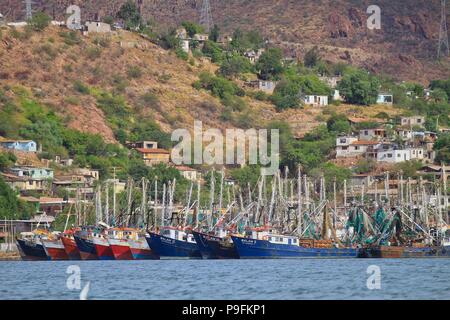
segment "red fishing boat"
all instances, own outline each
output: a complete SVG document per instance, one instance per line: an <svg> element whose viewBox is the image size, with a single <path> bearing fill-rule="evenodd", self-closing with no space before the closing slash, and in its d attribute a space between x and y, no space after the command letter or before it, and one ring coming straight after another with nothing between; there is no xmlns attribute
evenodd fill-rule
<svg viewBox="0 0 450 320"><path fill-rule="evenodd" d="M133 255L128 240L138 240L137 233L137 229L127 228L112 228L108 230L108 240L111 249L116 260L134 260Z"/></svg>
<svg viewBox="0 0 450 320"><path fill-rule="evenodd" d="M64 244L62 243L61 238L59 233L53 233L46 239L42 239L42 244L49 260L69 260L69 257L65 250Z"/></svg>
<svg viewBox="0 0 450 320"><path fill-rule="evenodd" d="M112 249L105 233L106 232L102 232L100 233L94 233L93 236L93 240L92 238L97 253L98 259L103 260L114 260L115 258Z"/></svg>
<svg viewBox="0 0 450 320"><path fill-rule="evenodd" d="M62 234L60 239L64 247L65 251L67 255L70 260L81 260L81 258L80 253L75 241L74 236L73 236L76 231L76 229L71 229L67 230Z"/></svg>

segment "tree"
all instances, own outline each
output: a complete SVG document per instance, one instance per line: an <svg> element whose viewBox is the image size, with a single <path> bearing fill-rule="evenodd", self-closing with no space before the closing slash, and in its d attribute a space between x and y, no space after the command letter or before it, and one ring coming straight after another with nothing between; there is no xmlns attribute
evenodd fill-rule
<svg viewBox="0 0 450 320"><path fill-rule="evenodd" d="M277 48L270 48L263 53L256 64L256 68L262 80L278 80L280 75L283 71L282 57L282 53L281 49Z"/></svg>
<svg viewBox="0 0 450 320"><path fill-rule="evenodd" d="M450 163L450 134L447 133L440 136L434 145L434 149L437 153L436 158L436 162L440 163L441 162L448 164Z"/></svg>
<svg viewBox="0 0 450 320"><path fill-rule="evenodd" d="M0 171L3 171L10 167L14 165L14 164L17 160L16 156L12 153L0 153Z"/></svg>
<svg viewBox="0 0 450 320"><path fill-rule="evenodd" d="M338 134L347 134L351 132L351 127L345 115L341 114L337 115L338 114L333 114L327 122L327 129L332 132L334 132Z"/></svg>
<svg viewBox="0 0 450 320"><path fill-rule="evenodd" d="M220 28L216 25L214 25L210 32L209 36L209 40L213 41L214 42L218 42L220 35Z"/></svg>
<svg viewBox="0 0 450 320"><path fill-rule="evenodd" d="M129 0L127 2L122 5L117 14L117 17L123 20L124 20L126 28L129 29L134 29L139 28L142 22L142 19L138 9L136 5L133 1Z"/></svg>
<svg viewBox="0 0 450 320"><path fill-rule="evenodd" d="M342 79L337 88L344 97L347 102L355 104L368 105L375 103L378 95L379 85L380 85L379 80L375 77L370 75L365 71L361 70L357 70L346 74Z"/></svg>
<svg viewBox="0 0 450 320"><path fill-rule="evenodd" d="M315 66L319 63L320 59L319 51L317 46L314 46L313 48L308 51L305 55L304 60L304 65L307 67L311 68Z"/></svg>
<svg viewBox="0 0 450 320"><path fill-rule="evenodd" d="M51 21L51 17L46 14L47 13L41 12L37 12L39 13L34 14L32 18L28 21L28 25L30 26L32 30L37 31L42 31L46 28L47 28Z"/></svg>
<svg viewBox="0 0 450 320"><path fill-rule="evenodd" d="M224 76L230 78L231 78L235 77L242 73L250 72L252 68L252 66L249 60L243 56L234 54L226 59L222 64L220 68L220 73Z"/></svg>
<svg viewBox="0 0 450 320"><path fill-rule="evenodd" d="M0 175L0 219L24 219L29 218L33 211L31 207L24 202L19 200L16 194L6 183Z"/></svg>
<svg viewBox="0 0 450 320"><path fill-rule="evenodd" d="M188 21L184 21L183 23L182 21L182 25L185 29L188 35L192 38L197 34L203 33L204 31L203 27L193 22Z"/></svg>
<svg viewBox="0 0 450 320"><path fill-rule="evenodd" d="M271 98L269 99L274 103L278 110L283 110L289 108L295 108L300 106L301 102L299 92L299 86L292 81L286 79L282 79L277 85Z"/></svg>
<svg viewBox="0 0 450 320"><path fill-rule="evenodd" d="M205 56L210 57L212 62L217 63L221 63L223 59L224 53L223 55L223 50L220 48L218 44L212 41L206 41L203 46L202 51L202 52Z"/></svg>

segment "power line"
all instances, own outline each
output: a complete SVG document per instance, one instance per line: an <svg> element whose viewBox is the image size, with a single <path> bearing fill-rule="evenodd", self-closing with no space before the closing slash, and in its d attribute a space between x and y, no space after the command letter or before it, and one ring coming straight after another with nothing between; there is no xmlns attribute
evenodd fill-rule
<svg viewBox="0 0 450 320"><path fill-rule="evenodd" d="M203 4L201 9L200 20L200 24L204 27L206 32L210 32L213 26L213 19L212 15L211 10L210 0L203 0Z"/></svg>
<svg viewBox="0 0 450 320"><path fill-rule="evenodd" d="M443 56L450 56L450 49L448 37L448 32L446 16L446 0L441 0L441 19L439 35L438 56L437 54L438 59Z"/></svg>

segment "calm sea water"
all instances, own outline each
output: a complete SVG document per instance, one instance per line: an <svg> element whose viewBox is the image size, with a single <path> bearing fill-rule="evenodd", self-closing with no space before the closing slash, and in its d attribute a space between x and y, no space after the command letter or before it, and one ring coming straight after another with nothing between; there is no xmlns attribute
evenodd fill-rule
<svg viewBox="0 0 450 320"><path fill-rule="evenodd" d="M69 276L66 272L69 266L78 265L81 273L81 288L90 282L88 299L266 299L272 300L303 299L450 299L450 259L422 260L371 260L359 259L337 260L304 259L300 260L236 260L224 261L202 260L183 261L179 260L145 261L100 261L44 262L0 262L0 299L79 299L80 291L68 289L66 284ZM367 269L371 265L378 265L381 271L381 290L368 290L366 283L368 278Z"/></svg>

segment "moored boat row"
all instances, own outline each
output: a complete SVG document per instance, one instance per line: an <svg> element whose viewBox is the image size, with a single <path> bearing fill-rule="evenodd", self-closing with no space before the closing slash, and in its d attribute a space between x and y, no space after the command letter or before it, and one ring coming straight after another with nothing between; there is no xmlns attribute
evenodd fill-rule
<svg viewBox="0 0 450 320"><path fill-rule="evenodd" d="M421 245L405 246L374 246L361 248L355 247L344 247L330 241L324 240L303 239L293 236L289 236L272 233L269 228L256 228L250 229L243 235L228 233L222 230L216 235L193 230L171 227L162 228L154 232L149 232L145 235L138 230L130 228L111 228L104 230L87 227L77 230L69 230L61 234L39 231L23 233L21 237L17 242L23 260L138 260L171 259L257 259L304 258L450 258L450 244L448 240L439 246L425 246Z"/></svg>

